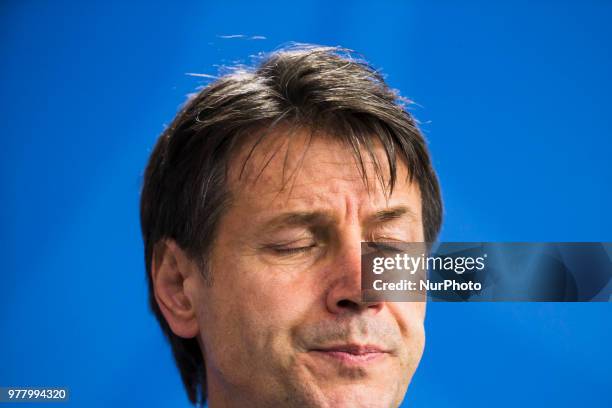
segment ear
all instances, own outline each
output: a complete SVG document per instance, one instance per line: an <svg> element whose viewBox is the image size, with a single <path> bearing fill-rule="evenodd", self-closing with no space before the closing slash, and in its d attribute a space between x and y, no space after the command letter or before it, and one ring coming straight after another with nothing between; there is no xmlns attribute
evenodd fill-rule
<svg viewBox="0 0 612 408"><path fill-rule="evenodd" d="M151 270L155 297L161 311L174 334L184 338L192 338L198 335L199 330L196 312L196 306L188 290L187 280L198 270L194 264L179 246L172 240L163 240L156 244L153 252Z"/></svg>

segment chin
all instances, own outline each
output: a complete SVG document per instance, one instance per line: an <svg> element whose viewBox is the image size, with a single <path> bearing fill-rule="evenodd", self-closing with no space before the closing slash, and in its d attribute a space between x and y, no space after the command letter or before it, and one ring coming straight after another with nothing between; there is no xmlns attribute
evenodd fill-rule
<svg viewBox="0 0 612 408"><path fill-rule="evenodd" d="M357 383L353 385L345 385L332 390L328 390L324 397L326 403L319 405L323 407L354 408L394 408L399 406L402 400L402 395L398 395L398 384L382 384L374 386Z"/></svg>

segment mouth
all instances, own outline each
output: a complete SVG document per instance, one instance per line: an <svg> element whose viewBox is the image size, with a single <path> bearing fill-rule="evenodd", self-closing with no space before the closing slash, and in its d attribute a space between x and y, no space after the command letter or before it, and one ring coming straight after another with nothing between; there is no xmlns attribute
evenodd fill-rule
<svg viewBox="0 0 612 408"><path fill-rule="evenodd" d="M311 352L315 355L348 365L360 365L372 363L383 359L390 354L390 351L375 345L346 344L312 349Z"/></svg>

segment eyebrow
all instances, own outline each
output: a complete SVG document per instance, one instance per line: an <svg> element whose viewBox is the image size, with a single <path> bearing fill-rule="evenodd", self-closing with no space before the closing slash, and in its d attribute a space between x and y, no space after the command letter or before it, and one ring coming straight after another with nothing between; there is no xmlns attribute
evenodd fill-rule
<svg viewBox="0 0 612 408"><path fill-rule="evenodd" d="M402 218L406 216L414 220L418 219L417 218L416 214L411 208L404 206L399 206L397 207L389 208L378 211L373 215L369 219L370 223L380 223L394 220Z"/></svg>
<svg viewBox="0 0 612 408"><path fill-rule="evenodd" d="M325 212L315 211L311 212L306 211L302 212L292 212L279 215L266 222L263 228L269 230L283 227L318 226L329 224L333 222L333 217ZM378 211L372 215L367 219L368 223L374 224L386 222L399 219L406 217L415 220L417 219L416 213L410 208L405 206L397 206L399 207L388 208Z"/></svg>
<svg viewBox="0 0 612 408"><path fill-rule="evenodd" d="M294 212L282 214L266 222L264 228L267 229L272 229L289 226L304 226L323 225L331 223L332 217L324 212Z"/></svg>

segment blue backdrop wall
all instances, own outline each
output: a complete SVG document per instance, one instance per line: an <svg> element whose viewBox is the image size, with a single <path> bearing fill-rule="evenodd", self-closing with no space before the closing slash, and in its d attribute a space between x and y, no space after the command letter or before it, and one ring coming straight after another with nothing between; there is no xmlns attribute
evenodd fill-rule
<svg viewBox="0 0 612 408"><path fill-rule="evenodd" d="M390 84L418 103L413 110L427 136L443 189L447 215L441 239L460 241L611 241L612 201L612 76L612 2L599 1L425 2L316 1L292 3L224 2L4 2L0 6L1 210L2 267L0 289L0 386L65 385L72 390L70 405L94 407L121 405L158 407L189 406L168 348L148 308L137 207L142 170L154 141L184 100L203 81L186 73L216 74L218 65L249 62L249 55L293 41L347 46L362 53L384 71ZM612 304L545 304L431 304L427 318L428 345L404 405L417 407L611 406Z"/></svg>

